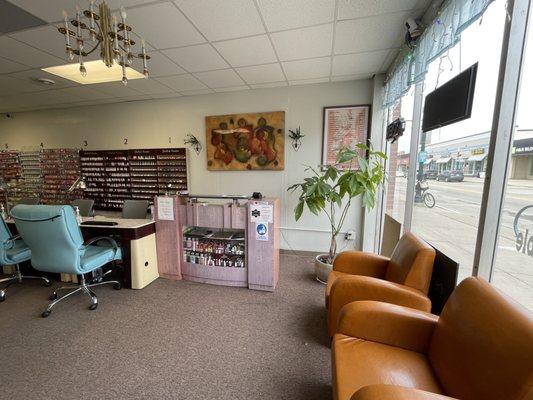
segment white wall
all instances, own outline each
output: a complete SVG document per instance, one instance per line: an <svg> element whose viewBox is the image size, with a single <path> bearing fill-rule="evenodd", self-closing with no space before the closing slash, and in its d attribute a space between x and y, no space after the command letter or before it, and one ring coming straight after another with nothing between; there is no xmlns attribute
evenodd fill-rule
<svg viewBox="0 0 533 400"><path fill-rule="evenodd" d="M282 247L286 249L324 251L329 247L327 218L317 217L306 211L298 223L294 221L293 210L297 201L296 195L288 193L285 188L305 178L304 164L315 166L321 163L322 133L322 106L372 103L373 85L371 80L356 81L285 87L177 98L37 111L14 114L14 119L0 119L0 145L3 149L6 142L12 150L38 146L42 142L47 148L66 147L81 147L85 139L89 143L87 149L105 149L183 147L183 138L188 133L193 133L205 144L205 116L235 113L271 111L286 111L286 131L301 126L302 133L306 135L298 152L293 151L288 138L285 147L285 171L207 172L205 148L198 157L193 151L188 152L190 176L190 192L206 194L250 194L254 191L259 191L268 196L280 197L282 206ZM356 201L352 207L343 230L353 229L358 233L355 247L359 247L362 220L360 203ZM342 239L339 243L339 249L353 247L355 243L344 243ZM123 145L124 137L128 137L128 146Z"/></svg>

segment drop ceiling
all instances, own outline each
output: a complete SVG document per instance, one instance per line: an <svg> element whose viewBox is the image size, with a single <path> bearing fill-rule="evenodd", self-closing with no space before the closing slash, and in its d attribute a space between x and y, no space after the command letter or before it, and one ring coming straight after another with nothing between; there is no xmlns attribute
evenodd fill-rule
<svg viewBox="0 0 533 400"><path fill-rule="evenodd" d="M72 16L78 4L85 9L88 3L81 0L0 0L0 15L10 12L9 24L0 18L0 112L9 112L193 95L303 84L368 78L387 69L402 43L405 30L404 23L409 16L422 16L431 0L185 0L163 1L129 0L106 0L113 10L126 7L129 23L146 41L150 56L150 79L131 80L125 88L120 82L83 85L46 73L41 68L65 64L64 40L57 30L63 8ZM52 88L35 82L39 78L53 79L56 83Z"/></svg>

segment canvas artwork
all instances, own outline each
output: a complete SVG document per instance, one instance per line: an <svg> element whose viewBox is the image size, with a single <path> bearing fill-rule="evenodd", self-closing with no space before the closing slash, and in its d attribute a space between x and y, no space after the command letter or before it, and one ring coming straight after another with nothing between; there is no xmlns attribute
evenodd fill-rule
<svg viewBox="0 0 533 400"><path fill-rule="evenodd" d="M356 144L361 143L367 143L368 136L370 109L370 105L351 105L349 106L344 106L324 107L323 148L322 165L330 165L335 163L337 153L341 148L346 147L354 149Z"/></svg>
<svg viewBox="0 0 533 400"><path fill-rule="evenodd" d="M237 171L250 170L284 170L285 111L270 112L211 116L206 116L206 132L207 164L208 170L233 170Z"/></svg>

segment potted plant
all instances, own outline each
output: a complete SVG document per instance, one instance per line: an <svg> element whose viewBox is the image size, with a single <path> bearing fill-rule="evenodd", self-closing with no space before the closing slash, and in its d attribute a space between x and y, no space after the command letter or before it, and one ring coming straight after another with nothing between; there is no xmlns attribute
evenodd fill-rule
<svg viewBox="0 0 533 400"><path fill-rule="evenodd" d="M356 149L343 148L337 153L335 165L330 165L319 171L307 165L306 171L313 172L310 177L305 178L303 182L292 185L288 190L299 192L299 201L294 211L296 221L299 220L306 206L313 214L318 215L323 211L327 216L330 224L331 234L329 253L317 255L315 262L315 270L317 279L323 283L327 281L337 250L337 238L342 228L353 199L361 195L363 207L370 209L374 207L377 188L384 184L385 174L383 162L386 158L385 153L374 151L367 145L361 143L356 145Z"/></svg>

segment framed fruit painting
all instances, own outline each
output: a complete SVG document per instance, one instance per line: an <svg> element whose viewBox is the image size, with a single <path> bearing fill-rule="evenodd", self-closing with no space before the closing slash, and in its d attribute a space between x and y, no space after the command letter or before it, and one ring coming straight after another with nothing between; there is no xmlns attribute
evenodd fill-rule
<svg viewBox="0 0 533 400"><path fill-rule="evenodd" d="M284 170L285 120L285 111L270 112L224 115L206 117L206 132L207 166L208 170L218 171L271 170Z"/></svg>

